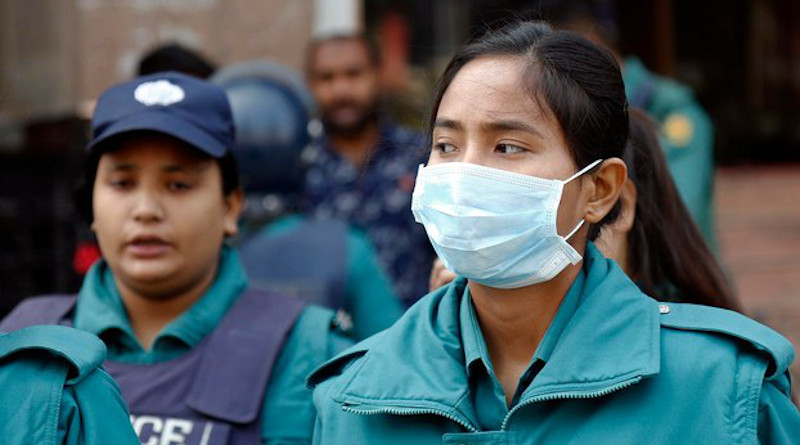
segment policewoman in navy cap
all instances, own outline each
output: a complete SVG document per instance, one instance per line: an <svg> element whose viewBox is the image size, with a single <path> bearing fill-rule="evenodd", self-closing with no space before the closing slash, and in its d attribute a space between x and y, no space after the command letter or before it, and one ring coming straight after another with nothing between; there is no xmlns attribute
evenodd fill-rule
<svg viewBox="0 0 800 445"><path fill-rule="evenodd" d="M292 299L252 290L235 252L225 245L225 238L236 234L242 199L235 162L230 150L235 132L225 91L207 82L174 72L143 77L112 87L101 96L95 110L81 205L98 239L103 258L91 268L78 295L37 298L25 301L4 320L0 330L35 324L70 324L101 337L110 352L103 366L116 379L130 408L133 426L143 444L293 444L309 442L315 418L310 391L304 387L304 375L346 344L332 328L333 312Z"/></svg>

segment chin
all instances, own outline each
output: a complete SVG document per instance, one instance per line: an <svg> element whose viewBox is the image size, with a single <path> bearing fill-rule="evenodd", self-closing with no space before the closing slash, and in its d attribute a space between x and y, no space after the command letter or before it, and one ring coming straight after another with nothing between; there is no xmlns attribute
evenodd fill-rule
<svg viewBox="0 0 800 445"><path fill-rule="evenodd" d="M156 286L167 281L177 273L180 269L179 267L161 262L154 262L150 264L137 264L126 267L123 264L122 271L130 282L140 283L144 287L149 287Z"/></svg>

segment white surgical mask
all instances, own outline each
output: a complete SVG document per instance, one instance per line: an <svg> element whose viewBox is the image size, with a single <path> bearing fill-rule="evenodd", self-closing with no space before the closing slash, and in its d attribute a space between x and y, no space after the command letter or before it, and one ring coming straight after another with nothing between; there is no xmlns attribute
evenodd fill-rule
<svg viewBox="0 0 800 445"><path fill-rule="evenodd" d="M566 241L584 225L584 219L565 237L558 235L556 225L557 213L564 186L600 164L603 160L597 160L566 180L550 180L463 162L451 162L427 166L420 166L412 199L412 210L416 221L423 224L433 246L445 266L456 274L491 287L509 289L549 281L570 264L577 264L583 257Z"/></svg>

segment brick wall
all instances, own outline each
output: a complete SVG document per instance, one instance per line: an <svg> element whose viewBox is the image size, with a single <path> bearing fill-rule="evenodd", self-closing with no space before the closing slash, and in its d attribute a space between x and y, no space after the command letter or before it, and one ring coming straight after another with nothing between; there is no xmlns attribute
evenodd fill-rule
<svg viewBox="0 0 800 445"><path fill-rule="evenodd" d="M8 118L19 119L74 112L85 102L93 99L108 86L133 75L140 55L157 44L173 41L198 49L220 65L255 58L269 58L298 69L302 68L304 49L310 37L313 14L313 0L84 0L62 1L36 0L0 0L0 69L4 74L0 79L0 112Z"/></svg>
<svg viewBox="0 0 800 445"><path fill-rule="evenodd" d="M722 169L717 176L716 191L717 222L721 257L733 279L740 297L748 314L788 337L797 350L800 345L800 204L800 166L782 166L778 167L759 167ZM800 364L796 359L792 368L795 393L800 401Z"/></svg>

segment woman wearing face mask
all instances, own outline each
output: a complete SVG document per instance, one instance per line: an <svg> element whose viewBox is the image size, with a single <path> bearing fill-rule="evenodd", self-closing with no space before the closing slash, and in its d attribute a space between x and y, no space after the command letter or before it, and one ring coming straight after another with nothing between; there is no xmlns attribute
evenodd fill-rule
<svg viewBox="0 0 800 445"><path fill-rule="evenodd" d="M630 115L630 131L623 158L628 168L628 180L621 191L619 201L619 215L614 221L602 226L595 242L599 250L608 258L613 259L640 288L646 294L661 301L700 304L741 311L741 307L722 271L721 267L711 252L679 195L667 168L667 163L650 118L640 109L632 109ZM457 278L438 258L432 270L430 286L433 291Z"/></svg>
<svg viewBox="0 0 800 445"><path fill-rule="evenodd" d="M612 213L627 175L622 156L628 133L628 111L619 70L613 56L575 34L552 31L547 25L533 22L511 25L465 46L447 66L435 96L432 117L432 149L428 164L419 171L412 207L444 263L462 277L421 299L391 328L359 344L317 370L310 378L318 414L313 441L318 444L450 444L469 443L560 444L607 443L611 444L790 443L800 434L800 415L789 400L788 368L793 349L780 335L737 314L714 308L657 302L644 295L613 262L603 257L589 240L602 225L615 217Z"/></svg>

